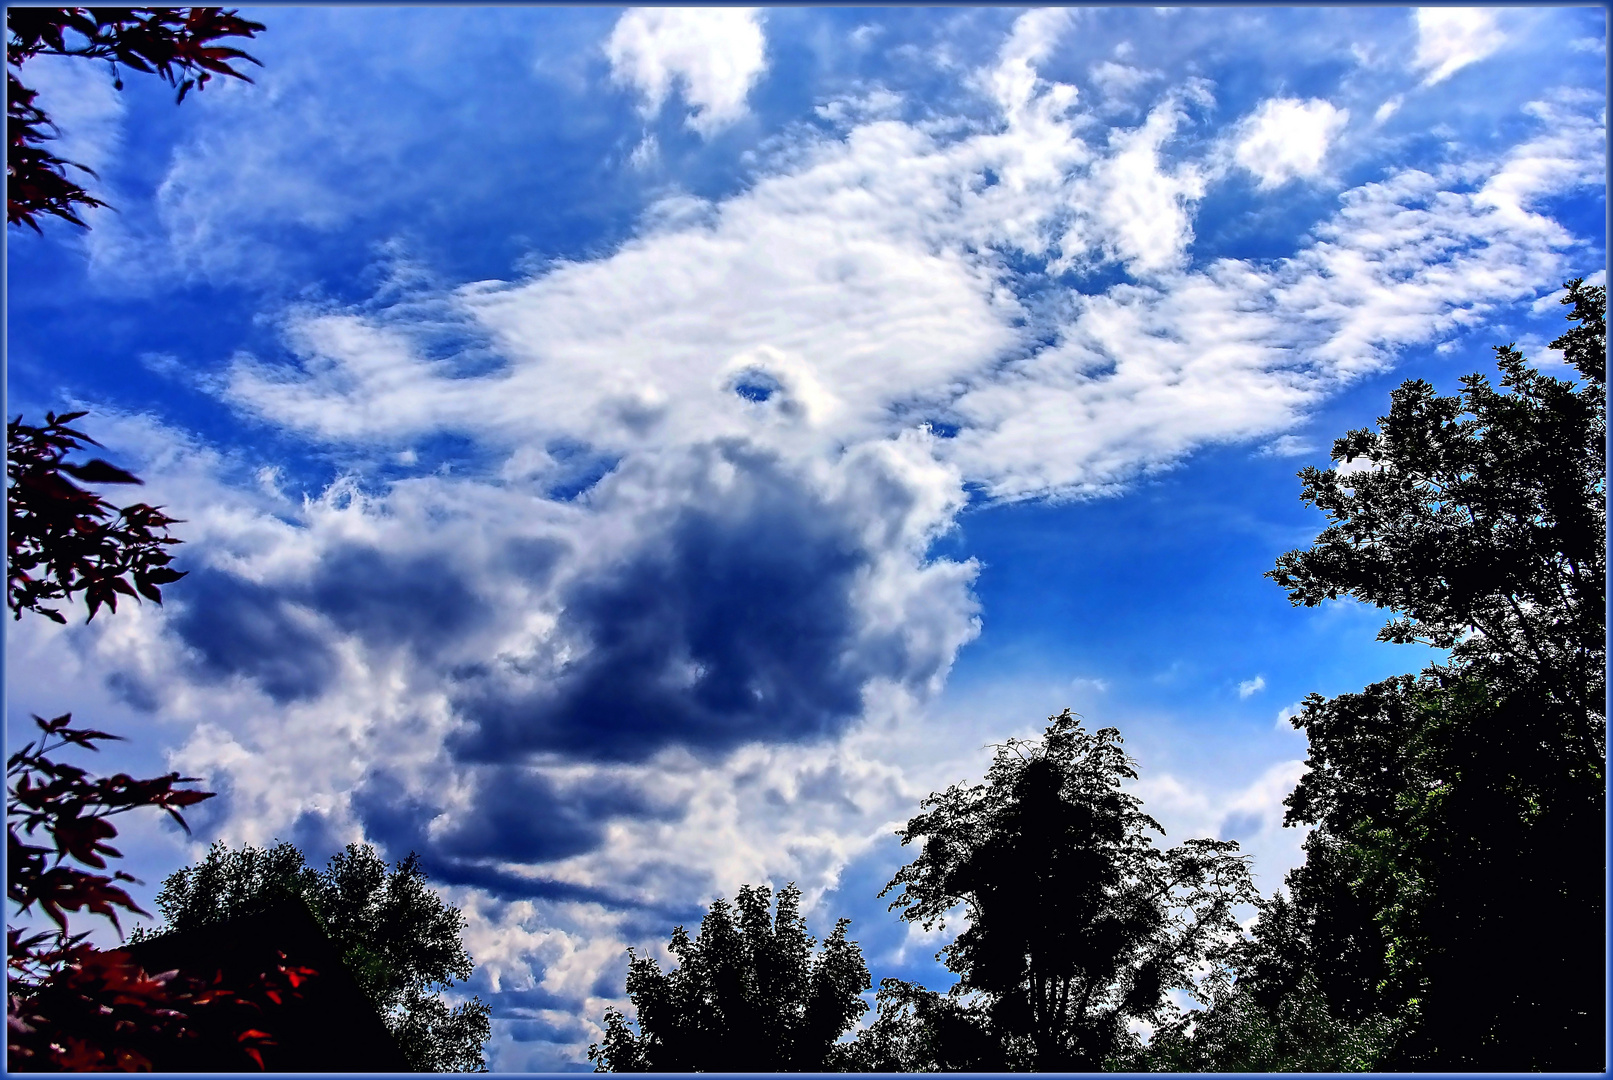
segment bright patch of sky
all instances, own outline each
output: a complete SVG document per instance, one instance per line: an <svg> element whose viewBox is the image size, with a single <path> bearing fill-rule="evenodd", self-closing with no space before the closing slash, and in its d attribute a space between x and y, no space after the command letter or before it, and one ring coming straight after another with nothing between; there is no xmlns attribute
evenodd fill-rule
<svg viewBox="0 0 1613 1080"><path fill-rule="evenodd" d="M382 8L247 9L265 24L255 85L215 83L180 106L148 79L113 93L102 68L38 62L27 71L117 212L9 239L9 413L89 407L88 426L177 518L185 578L167 600L62 628L26 619L8 635L8 730L68 710L132 738L98 765L195 774L221 795L194 814L196 837L133 822L127 851L146 891L208 843L295 839L317 860L349 840L418 853L469 919L475 991L494 1005L494 1068L576 1069L621 986L627 944L651 948L743 883L798 881L820 929L849 914L873 972L946 985L933 940L907 932L874 896L904 859L891 834L929 792L982 774L994 741L1032 734L1066 705L1123 733L1141 768L1136 789L1176 841L1200 834L1240 839L1268 892L1301 857L1281 803L1304 767L1294 703L1423 666L1429 654L1372 640L1384 614L1343 603L1296 611L1262 573L1322 528L1292 474L1386 410L1388 390L1413 376L1449 389L1509 340L1543 345L1562 331L1561 282L1605 267L1605 23L1600 9Z"/></svg>

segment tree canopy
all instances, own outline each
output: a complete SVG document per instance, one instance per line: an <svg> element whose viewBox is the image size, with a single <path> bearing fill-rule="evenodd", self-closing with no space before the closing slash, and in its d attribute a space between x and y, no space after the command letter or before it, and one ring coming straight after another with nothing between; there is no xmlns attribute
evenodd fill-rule
<svg viewBox="0 0 1613 1080"><path fill-rule="evenodd" d="M1496 348L1501 388L1473 373L1448 397L1418 379L1398 387L1377 429L1352 431L1333 445L1334 469L1303 471L1303 498L1328 514L1329 524L1308 550L1287 552L1270 575L1301 605L1348 595L1391 611L1380 640L1426 643L1449 651L1447 661L1329 699L1311 694L1294 723L1309 737L1308 769L1287 802L1289 825L1311 825L1305 863L1288 876L1289 899L1273 898L1240 962L1238 983L1198 1025L1191 1039L1181 1030L1159 1044L1156 1067L1234 1057L1246 1067L1597 1071L1604 1067L1605 965L1605 289L1573 280L1563 301L1575 326L1552 343L1584 380L1578 384L1535 369L1512 345ZM1213 1051L1215 1038L1240 1049Z"/></svg>
<svg viewBox="0 0 1613 1080"><path fill-rule="evenodd" d="M836 1042L868 1007L859 995L871 985L858 943L847 939L849 920L841 919L817 952L799 910L800 891L792 883L779 891L773 913L771 888L743 886L732 904L722 897L713 902L694 939L680 925L673 930L669 947L679 966L663 973L654 958L636 956L630 948L626 992L636 1008L638 1032L619 1009L606 1011L604 1040L589 1048L597 1072L666 1071L766 1072L834 1070L840 1061Z"/></svg>
<svg viewBox="0 0 1613 1080"><path fill-rule="evenodd" d="M1155 847L1150 833L1164 831L1120 785L1137 774L1113 727L1089 733L1069 710L1051 719L1040 743L1011 740L999 748L984 784L952 787L925 800L924 810L899 832L904 844L923 841L920 857L900 870L881 895L898 890L892 905L903 920L937 927L961 904L969 924L940 955L959 978L951 996L976 998L980 1016L1014 1068L1069 1071L1098 1070L1132 1047L1129 1020L1158 1024L1174 1012L1168 990L1197 991L1199 968L1226 962L1240 935L1233 908L1256 899L1245 862L1234 841L1191 840L1165 851Z"/></svg>
<svg viewBox="0 0 1613 1080"><path fill-rule="evenodd" d="M481 1047L490 1034L489 1008L476 997L451 1009L437 992L471 976L473 964L460 939L464 916L431 890L413 854L389 868L370 846L353 844L332 857L323 871L307 866L302 851L283 841L266 849L247 845L235 851L215 842L201 862L167 876L155 901L170 930L188 930L266 908L290 896L301 896L329 935L350 972L374 1002L407 1058L421 1071L485 1071Z"/></svg>

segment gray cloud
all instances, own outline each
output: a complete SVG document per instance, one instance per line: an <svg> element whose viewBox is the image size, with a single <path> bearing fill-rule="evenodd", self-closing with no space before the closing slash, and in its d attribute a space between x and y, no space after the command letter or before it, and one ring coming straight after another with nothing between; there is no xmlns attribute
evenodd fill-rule
<svg viewBox="0 0 1613 1080"><path fill-rule="evenodd" d="M464 761L500 761L520 752L549 751L597 759L642 760L668 744L718 752L752 739L796 741L833 734L862 713L862 689L875 676L918 685L936 674L937 657L912 648L900 633L866 636L864 614L854 602L859 580L874 573L876 555L861 536L863 507L834 504L767 452L730 441L709 450L709 464L732 469L732 486L718 497L681 506L622 560L571 581L558 592L557 646L575 654L543 662L509 659L464 668L451 700L471 726L452 742L456 753ZM911 508L915 495L895 482L885 485L876 514L898 519Z"/></svg>

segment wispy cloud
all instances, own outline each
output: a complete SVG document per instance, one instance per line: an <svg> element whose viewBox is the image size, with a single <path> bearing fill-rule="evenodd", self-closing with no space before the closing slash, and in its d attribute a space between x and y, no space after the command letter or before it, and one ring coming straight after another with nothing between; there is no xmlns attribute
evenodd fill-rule
<svg viewBox="0 0 1613 1080"><path fill-rule="evenodd" d="M1490 57L1507 43L1507 36L1500 27L1500 10L1492 8L1424 7L1416 9L1417 45L1414 63L1417 70L1425 73L1422 85L1426 87L1440 83L1461 69Z"/></svg>
<svg viewBox="0 0 1613 1080"><path fill-rule="evenodd" d="M1238 696L1242 699L1246 699L1264 689L1266 684L1262 675L1256 675L1253 679L1241 681L1238 685Z"/></svg>

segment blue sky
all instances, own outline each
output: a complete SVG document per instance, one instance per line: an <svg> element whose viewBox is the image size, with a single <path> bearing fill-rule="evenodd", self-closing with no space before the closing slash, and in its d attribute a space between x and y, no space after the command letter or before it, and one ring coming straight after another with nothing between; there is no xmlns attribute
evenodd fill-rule
<svg viewBox="0 0 1613 1080"><path fill-rule="evenodd" d="M195 813L196 837L131 820L126 851L151 888L210 841L298 840L316 861L349 840L420 853L447 895L466 910L477 992L493 1005L496 1070L576 1068L622 982L625 946L650 947L743 883L798 881L819 930L849 914L873 972L946 984L929 957L941 943L898 926L874 895L903 860L891 833L930 791L983 774L993 741L1032 734L1065 706L1122 731L1141 768L1136 790L1170 835L1239 838L1267 892L1298 859L1300 835L1279 825L1305 746L1282 717L1306 693L1336 694L1427 663L1429 653L1374 642L1383 614L1346 603L1296 610L1262 573L1321 529L1293 474L1386 410L1389 389L1414 376L1448 389L1510 341L1557 374L1561 282L1605 268L1605 14L1598 8L783 9L398 8L244 8L265 25L254 85L215 82L177 108L163 86L132 77L121 94L95 66L34 60L25 73L63 129L62 153L97 169L111 211L9 239L8 414L90 408L86 424L177 518L183 580L166 602L60 628L26 619L8 635L8 731L67 710L132 737L101 764L200 775L220 796Z"/></svg>

